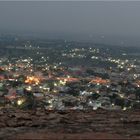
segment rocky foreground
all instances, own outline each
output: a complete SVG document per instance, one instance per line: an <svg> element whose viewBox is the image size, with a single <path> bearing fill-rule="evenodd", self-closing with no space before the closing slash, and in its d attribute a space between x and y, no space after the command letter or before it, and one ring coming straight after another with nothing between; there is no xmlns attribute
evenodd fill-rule
<svg viewBox="0 0 140 140"><path fill-rule="evenodd" d="M118 111L107 111L99 109L100 110L92 111L48 111L40 109L32 110L27 110L7 109L0 109L0 139L54 139L58 139L58 140L62 139L66 140L67 139L75 139L79 140L84 139L133 139L135 138L140 139L140 110Z"/></svg>

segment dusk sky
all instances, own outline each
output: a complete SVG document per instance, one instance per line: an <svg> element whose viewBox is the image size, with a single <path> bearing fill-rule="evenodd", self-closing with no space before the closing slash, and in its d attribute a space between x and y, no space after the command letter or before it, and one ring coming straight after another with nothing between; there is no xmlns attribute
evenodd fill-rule
<svg viewBox="0 0 140 140"><path fill-rule="evenodd" d="M75 35L78 39L78 35L82 38L88 39L86 38L92 39L100 37L101 40L107 41L109 37L113 38L120 40L121 43L125 42L129 42L131 37L131 42L129 43L135 44L139 44L140 31L140 2L94 2L96 1L88 2L59 2L4 2L0 1L0 30L2 31L23 32L48 33L65 35L66 34L69 36Z"/></svg>

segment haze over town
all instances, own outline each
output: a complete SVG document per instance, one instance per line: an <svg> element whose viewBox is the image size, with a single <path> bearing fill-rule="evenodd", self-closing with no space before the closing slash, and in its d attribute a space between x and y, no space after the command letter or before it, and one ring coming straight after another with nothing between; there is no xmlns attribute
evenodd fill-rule
<svg viewBox="0 0 140 140"><path fill-rule="evenodd" d="M0 31L5 32L22 33L49 38L65 39L72 40L89 40L94 42L112 44L116 44L126 46L136 46L140 45L139 39L140 35L139 29L140 21L140 2L123 2L119 1L114 2L108 1L109 2L101 1L103 2L90 1L88 2L84 1L80 2L72 1L67 2L65 1L61 1L57 2L57 1L32 2L20 1L22 2L17 1L13 2L4 2L0 1Z"/></svg>

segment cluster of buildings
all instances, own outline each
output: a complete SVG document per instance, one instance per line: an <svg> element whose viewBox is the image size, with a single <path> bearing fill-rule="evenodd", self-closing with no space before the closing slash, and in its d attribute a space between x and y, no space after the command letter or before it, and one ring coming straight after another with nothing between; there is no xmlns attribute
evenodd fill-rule
<svg viewBox="0 0 140 140"><path fill-rule="evenodd" d="M60 110L70 109L75 110L77 109L84 110L88 109L95 110L99 108L107 109L111 110L116 109L120 109L125 110L133 108L140 108L140 63L139 59L130 57L125 53L120 52L117 56L109 52L109 49L105 49L83 46L85 47L78 47L77 48L78 44L66 43L62 44L58 44L58 48L48 47L45 48L41 47L34 47L30 44L23 47L17 47L13 50L19 52L24 51L24 55L22 56L15 52L12 52L16 54L10 57L4 56L0 58L0 107L10 107L27 108L42 107L49 110L55 109ZM7 48L8 51L12 48Z"/></svg>
<svg viewBox="0 0 140 140"><path fill-rule="evenodd" d="M133 69L133 71L128 70L120 71L120 69L114 68L106 69L104 68L76 66L75 67L60 65L53 64L49 65L34 65L33 58L26 58L28 59L15 60L15 63L11 63L7 60L1 59L0 76L0 107L15 107L24 108L43 107L46 109L50 110L54 109L59 110L71 109L73 110L78 109L82 110L89 109L97 110L96 109L100 108L112 110L113 109L121 109L125 110L133 108L140 108L140 84L139 73L138 69Z"/></svg>

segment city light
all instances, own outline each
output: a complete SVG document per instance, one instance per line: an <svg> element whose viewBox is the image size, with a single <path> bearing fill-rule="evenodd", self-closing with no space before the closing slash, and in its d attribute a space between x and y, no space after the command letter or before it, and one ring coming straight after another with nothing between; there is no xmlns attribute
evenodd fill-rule
<svg viewBox="0 0 140 140"><path fill-rule="evenodd" d="M17 102L18 107L19 106L21 105L26 101L24 99L19 99Z"/></svg>
<svg viewBox="0 0 140 140"><path fill-rule="evenodd" d="M25 83L32 84L36 84L37 86L40 82L39 78L32 76L27 76L26 81L25 79Z"/></svg>

